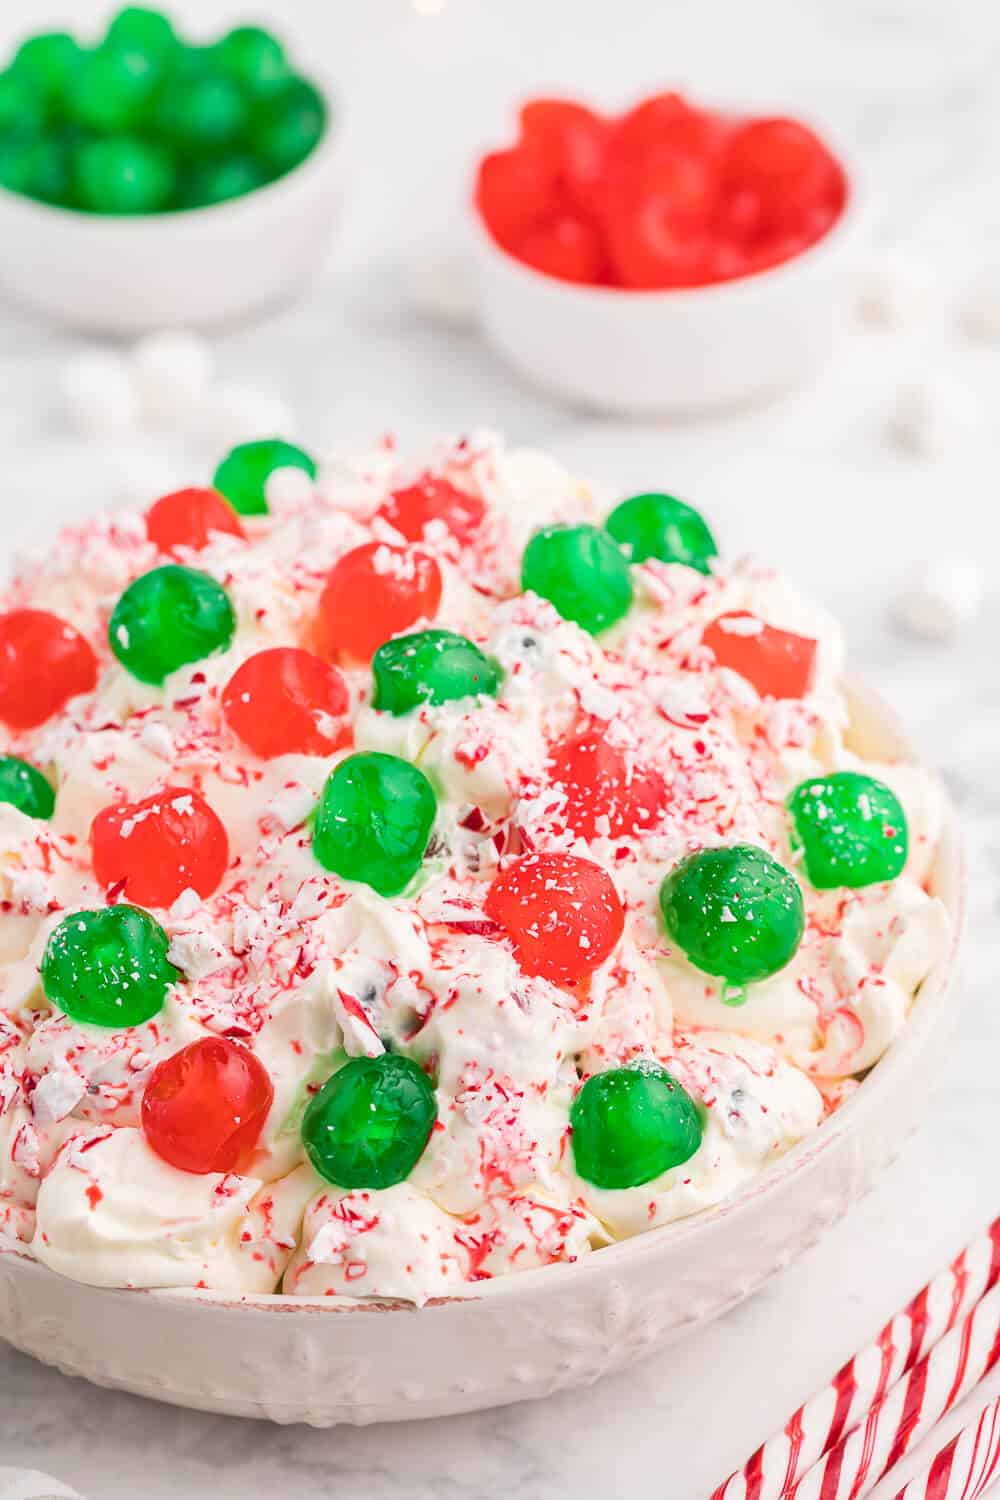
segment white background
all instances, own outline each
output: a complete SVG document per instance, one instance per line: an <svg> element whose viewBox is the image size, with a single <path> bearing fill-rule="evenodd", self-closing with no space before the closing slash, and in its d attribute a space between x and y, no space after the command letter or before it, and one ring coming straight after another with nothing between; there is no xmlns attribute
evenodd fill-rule
<svg viewBox="0 0 1000 1500"><path fill-rule="evenodd" d="M610 501L643 486L674 489L706 510L729 552L752 549L778 562L847 620L853 661L900 709L929 760L942 770L967 824L973 897L960 1032L923 1129L867 1201L795 1268L721 1323L621 1377L540 1404L407 1428L320 1433L197 1416L90 1389L7 1351L0 1352L0 1461L46 1468L98 1500L337 1496L339 1500L559 1500L595 1494L699 1500L1000 1206L1000 983L1000 601L994 560L1000 537L1000 348L974 343L962 329L962 306L977 277L1000 274L1000 7L992 0L616 0L449 0L440 16L418 16L401 0L273 0L272 11L307 61L334 80L348 124L354 181L349 221L319 283L292 310L217 341L226 374L277 388L294 404L303 438L316 445L394 430L402 441L484 424L551 451L594 481ZM857 330L842 358L817 384L765 410L674 427L626 425L579 416L528 390L495 362L474 334L434 326L406 298L406 265L427 241L450 228L474 146L503 130L516 96L539 89L574 89L614 103L661 84L679 84L712 99L758 101L825 119L862 154L875 214L875 239L925 255L940 277L931 313L905 334ZM53 376L71 342L0 305L0 515L8 547L37 536L48 520L116 499L177 462L176 456L74 443L53 411ZM886 606L912 562L956 547L978 556L991 572L987 612L957 646L932 648L894 634ZM982 405L982 426L932 463L899 453L886 437L886 416L901 384L933 373L967 382ZM84 26L101 7L3 0L0 34L64 20ZM204 31L245 8L192 0L174 8ZM202 483L209 459L198 457L176 478Z"/></svg>

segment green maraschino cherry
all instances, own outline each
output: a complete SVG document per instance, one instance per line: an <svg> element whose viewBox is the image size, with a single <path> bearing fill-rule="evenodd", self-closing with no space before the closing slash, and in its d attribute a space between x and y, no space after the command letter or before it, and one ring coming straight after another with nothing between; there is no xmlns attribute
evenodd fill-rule
<svg viewBox="0 0 1000 1500"><path fill-rule="evenodd" d="M896 879L905 867L908 851L908 831L906 815L895 793L884 783L861 772L842 771L800 782L786 802L792 819L792 845L802 850L805 871L811 884L818 889L845 887L856 888Z"/></svg>
<svg viewBox="0 0 1000 1500"><path fill-rule="evenodd" d="M755 846L738 845L698 851L686 857L665 877L660 890L660 905L668 934L696 968L726 981L724 1000L736 1005L745 999L744 986L764 980L784 968L796 954L805 926L802 892L794 876L767 852Z"/></svg>
<svg viewBox="0 0 1000 1500"><path fill-rule="evenodd" d="M437 1116L436 1098L430 1081L415 1061L398 1054L384 1054L376 1058L356 1057L340 1068L311 1100L303 1117L302 1140L313 1168L326 1180L344 1189L384 1189L406 1180L425 1149Z"/></svg>
<svg viewBox="0 0 1000 1500"><path fill-rule="evenodd" d="M77 152L73 169L73 188L79 205L93 212L112 215L144 214L161 210L167 206L175 187L174 166L169 156L157 143L144 141L122 134L87 142Z"/></svg>
<svg viewBox="0 0 1000 1500"><path fill-rule="evenodd" d="M466 637L446 629L428 629L394 638L384 643L376 652L372 663L375 683L374 708L399 716L425 703L437 704L480 695L496 696L501 682L501 669Z"/></svg>
<svg viewBox="0 0 1000 1500"><path fill-rule="evenodd" d="M28 37L16 51L10 70L33 87L49 106L55 104L64 93L83 56L83 50L72 36L64 32L47 32Z"/></svg>
<svg viewBox="0 0 1000 1500"><path fill-rule="evenodd" d="M595 635L613 625L627 613L632 603L633 591L628 566L618 546L607 533L589 525L556 525L539 530L529 541L522 561L522 587L550 601L561 616Z"/></svg>
<svg viewBox="0 0 1000 1500"><path fill-rule="evenodd" d="M12 756L2 756L0 760L0 803L10 804L28 816L38 819L49 819L54 811L55 799L53 788L38 769L22 759Z"/></svg>
<svg viewBox="0 0 1000 1500"><path fill-rule="evenodd" d="M108 634L111 650L132 675L146 683L160 685L171 672L229 647L235 630L235 614L223 587L207 574L179 564L167 564L138 577L122 594L111 615Z"/></svg>
<svg viewBox="0 0 1000 1500"><path fill-rule="evenodd" d="M571 1110L572 1148L577 1175L601 1189L624 1189L638 1186L689 1160L702 1143L703 1123L694 1101L678 1082L658 1063L641 1061L589 1077L575 1099Z"/></svg>
<svg viewBox="0 0 1000 1500"><path fill-rule="evenodd" d="M178 979L178 972L167 959L169 940L163 928L143 909L122 904L100 909L76 911L65 916L49 937L41 963L41 978L46 999L76 1022L111 1028L137 1027L160 1012L168 987Z"/></svg>
<svg viewBox="0 0 1000 1500"><path fill-rule="evenodd" d="M281 89L291 77L291 70L283 48L277 38L263 28L252 26L239 26L228 33L213 47L214 60L247 94L256 99L268 98Z"/></svg>
<svg viewBox="0 0 1000 1500"><path fill-rule="evenodd" d="M238 445L229 452L215 471L213 487L226 498L240 515L258 515L267 513L266 484L271 474L280 468L299 468L315 479L317 470L314 460L302 449L284 440L273 438Z"/></svg>
<svg viewBox="0 0 1000 1500"><path fill-rule="evenodd" d="M700 514L682 501L668 494L651 492L637 495L622 502L608 516L605 527L632 563L639 563L652 558L668 563L682 563L706 574L710 572L709 561L719 551L711 532Z"/></svg>
<svg viewBox="0 0 1000 1500"><path fill-rule="evenodd" d="M363 882L385 897L402 892L421 866L437 811L436 795L424 774L409 762L381 752L363 752L346 757L329 775L314 817L312 848L321 865L345 879Z"/></svg>

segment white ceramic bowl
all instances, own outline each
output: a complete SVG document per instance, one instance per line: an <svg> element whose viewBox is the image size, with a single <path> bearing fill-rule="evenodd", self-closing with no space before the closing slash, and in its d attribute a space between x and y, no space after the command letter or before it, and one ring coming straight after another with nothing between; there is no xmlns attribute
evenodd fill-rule
<svg viewBox="0 0 1000 1500"><path fill-rule="evenodd" d="M858 171L838 148L848 178L848 198L842 215L824 237L792 259L772 269L710 286L646 291L576 285L536 271L501 248L474 211L479 317L489 340L498 353L532 382L578 406L623 417L689 416L764 399L794 386L824 364L851 323L857 294L856 269L863 241L864 206Z"/></svg>
<svg viewBox="0 0 1000 1500"><path fill-rule="evenodd" d="M832 1118L731 1200L713 1209L595 1253L576 1266L553 1266L485 1282L467 1297L415 1309L410 1305L255 1296L239 1300L207 1292L103 1290L68 1281L13 1250L0 1250L0 1338L64 1371L106 1385L192 1408L322 1426L435 1416L505 1404L593 1380L695 1329L734 1306L811 1245L865 1193L883 1167L894 1157L926 1107L955 1014L953 982L964 917L964 869L956 818L950 810L931 876L933 888L951 912L956 935L952 951L924 983L904 1032L858 1090ZM887 710L867 692L851 689L852 746L871 759L909 758L906 744Z"/></svg>
<svg viewBox="0 0 1000 1500"><path fill-rule="evenodd" d="M331 125L309 156L285 176L240 198L204 208L143 216L102 216L53 207L0 189L0 286L18 302L54 321L94 333L127 334L172 327L192 328L223 324L281 303L299 289L318 263L340 212L344 190L342 128Z"/></svg>

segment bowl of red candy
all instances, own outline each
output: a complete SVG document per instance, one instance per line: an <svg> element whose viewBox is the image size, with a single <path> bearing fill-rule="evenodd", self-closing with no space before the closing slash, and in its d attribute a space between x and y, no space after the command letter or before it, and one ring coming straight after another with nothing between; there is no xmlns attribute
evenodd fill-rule
<svg viewBox="0 0 1000 1500"><path fill-rule="evenodd" d="M578 101L539 98L522 105L515 144L486 154L477 165L474 194L481 314L487 336L500 353L530 379L578 405L625 414L687 414L768 397L796 384L827 357L850 316L861 209L856 174L822 136L800 119L701 108L674 92L648 98L621 115L604 115Z"/></svg>

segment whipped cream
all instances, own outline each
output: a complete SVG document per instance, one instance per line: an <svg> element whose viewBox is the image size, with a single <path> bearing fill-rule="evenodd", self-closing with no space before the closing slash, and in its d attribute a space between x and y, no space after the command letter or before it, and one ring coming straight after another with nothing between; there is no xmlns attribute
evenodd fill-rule
<svg viewBox="0 0 1000 1500"><path fill-rule="evenodd" d="M7 748L40 766L56 787L56 813L45 823L0 805L0 1232L64 1275L101 1286L206 1287L234 1294L427 1299L472 1294L483 1279L549 1264L571 1264L611 1242L717 1204L817 1127L901 1032L920 986L950 944L949 916L927 886L944 808L935 782L918 768L868 763L853 744L839 627L769 568L714 562L712 576L651 560L632 569L637 598L629 617L596 641L519 585L520 553L538 524L601 517L592 495L553 460L481 436L445 446L409 465L390 447L325 459L314 488L274 485L271 516L244 519L248 540L223 535L186 560L224 585L238 618L230 650L174 672L159 689L138 682L109 654L106 620L124 586L161 561L139 516L104 517L64 532L49 555L22 568L2 606L48 608L83 632L99 654L99 685L35 732L6 735ZM487 501L487 520L465 547L442 531L424 538L444 576L437 624L467 634L504 668L498 698L427 706L396 718L372 708L370 671L347 671L355 750L382 750L418 763L438 790L439 813L424 866L408 891L392 900L329 873L316 862L306 821L338 756L255 757L224 724L219 695L238 665L267 646L312 644L318 599L332 564L359 543L401 540L375 512L390 492L429 472L443 475ZM796 872L784 799L804 777L859 767L891 784L907 811L911 857L894 883L821 892L802 880L807 931L794 960L735 1006L666 939L656 901L663 875L690 850L744 841L763 847ZM102 808L171 786L194 786L226 825L231 861L220 887L205 901L189 890L157 913L180 976L153 1020L122 1031L77 1024L47 1003L38 974L46 939L65 911L105 904L89 859L89 825ZM385 1189L344 1191L321 1180L306 1162L299 1131L307 1101L345 1059L389 1050L403 1051L425 1067L435 1086L438 1122L409 1180ZM483 912L490 880L519 847L580 853L608 871L627 911L622 941L579 994L525 973ZM215 1033L252 1047L271 1078L275 1099L247 1175L192 1175L159 1160L141 1133L142 1094L155 1065L192 1041ZM693 1097L705 1126L693 1158L641 1187L602 1191L575 1174L568 1117L582 1077L638 1059L658 1059ZM643 836L579 838L566 827L565 790L551 780L549 748L584 718L636 764L657 766L670 788L665 816ZM700 643L704 628L721 614L737 612L817 641L815 686L801 701L766 701Z"/></svg>

